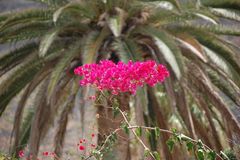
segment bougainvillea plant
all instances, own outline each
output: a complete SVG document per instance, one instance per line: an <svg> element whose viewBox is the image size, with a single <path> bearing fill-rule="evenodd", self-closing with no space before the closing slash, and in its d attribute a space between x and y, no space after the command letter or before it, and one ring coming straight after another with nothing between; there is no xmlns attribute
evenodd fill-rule
<svg viewBox="0 0 240 160"><path fill-rule="evenodd" d="M80 85L84 86L89 85L96 87L99 90L106 90L110 91L114 96L122 92L129 92L134 95L138 87L142 87L144 84L148 84L149 86L153 86L160 82L164 82L165 78L169 76L169 73L167 69L164 65L158 64L154 61L150 60L143 62L134 62L130 61L127 63L119 62L116 64L109 60L104 60L97 64L86 64L75 69L74 72L76 75L83 76L83 78L80 82Z"/></svg>
<svg viewBox="0 0 240 160"><path fill-rule="evenodd" d="M121 93L128 93L135 95L136 91L138 87L142 87L147 84L151 87L155 86L157 83L161 83L169 76L169 72L164 65L158 64L154 61L150 60L143 62L134 62L130 61L126 63L121 62L115 63L109 60L104 60L96 64L86 64L75 69L74 73L82 77L80 81L81 86L90 86L94 87L100 91L108 91L113 95L117 95ZM142 132L141 130L145 130L147 131L154 130L156 135L159 136L161 131L172 135L166 143L170 151L173 149L175 143L178 142L182 144L185 143L187 148L189 152L193 151L195 154L198 160L203 160L206 158L210 160L215 160L217 157L222 160L224 159L222 157L228 158L224 153L218 154L206 145L201 142L203 141L193 139L183 134L175 132L176 130L171 131L169 130L161 129L157 127L135 126L131 125L126 113L119 108L119 104L115 105L118 100L113 98L111 107L123 117L123 121L121 126L115 130L108 136L106 138L103 144L98 145L94 144L92 140L95 136L94 132L91 135L91 140L89 141L84 138L79 140L77 144L78 151L80 151L81 155L80 159L85 160L89 159L90 157L94 157L99 160L103 160L103 154L108 151L115 142L117 138L117 134L120 130L124 130L128 135L131 131L136 138L144 148L145 151L144 154L145 157L150 157L155 160L160 160L160 154L155 151L152 152L144 143L139 137L141 136ZM42 153L42 159L51 159L60 160L60 158L53 152L46 151ZM22 159L31 160L32 156L26 156L25 152L26 151L22 150L18 152L18 157ZM90 96L89 99L95 101L97 97L93 96ZM103 92L101 92L103 97L108 98ZM41 160L40 157L36 159Z"/></svg>

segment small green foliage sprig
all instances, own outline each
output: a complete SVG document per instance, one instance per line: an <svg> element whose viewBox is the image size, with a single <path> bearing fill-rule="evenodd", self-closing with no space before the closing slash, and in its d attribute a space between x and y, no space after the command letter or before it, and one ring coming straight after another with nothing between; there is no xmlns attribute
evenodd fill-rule
<svg viewBox="0 0 240 160"><path fill-rule="evenodd" d="M190 152L194 152L198 160L215 160L217 157L222 160L231 160L225 155L221 154L222 152L219 154L203 143L200 139L198 140L193 139L181 133L179 133L175 130L177 129L173 129L172 131L172 135L168 140L166 143L167 144L170 151L173 151L174 147L174 146L176 143L185 144L188 151Z"/></svg>

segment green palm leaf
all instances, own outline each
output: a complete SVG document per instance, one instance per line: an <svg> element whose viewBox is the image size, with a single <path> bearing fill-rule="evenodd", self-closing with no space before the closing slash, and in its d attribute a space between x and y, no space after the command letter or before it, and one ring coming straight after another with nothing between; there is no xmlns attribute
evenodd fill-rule
<svg viewBox="0 0 240 160"><path fill-rule="evenodd" d="M214 14L218 16L232 20L240 21L240 14L239 10L233 10L221 8L211 8L211 9L210 11Z"/></svg>
<svg viewBox="0 0 240 160"><path fill-rule="evenodd" d="M127 38L122 38L124 39L115 39L115 41L113 43L113 48L117 51L117 55L121 58L119 59L126 63L130 60L137 61L137 60L141 60L142 58L142 54L141 54L142 52L138 45L134 42L135 41Z"/></svg>
<svg viewBox="0 0 240 160"><path fill-rule="evenodd" d="M51 10L29 10L27 11L23 11L16 14L10 17L0 25L0 30L1 32L10 27L13 27L19 24L30 23L28 22L39 21L43 21L51 19L53 11Z"/></svg>
<svg viewBox="0 0 240 160"><path fill-rule="evenodd" d="M64 4L68 3L68 0L28 0L31 1L38 2L49 5L50 6L60 6Z"/></svg>
<svg viewBox="0 0 240 160"><path fill-rule="evenodd" d="M42 39L40 43L39 50L39 55L40 57L44 57L47 53L47 52L51 45L54 41L58 35L59 31L58 29L53 29L55 30L50 31L47 33L46 34Z"/></svg>
<svg viewBox="0 0 240 160"><path fill-rule="evenodd" d="M34 49L37 47L37 43L35 42L31 42L22 46L11 51L4 56L0 58L0 76L5 73L7 72L14 67L23 61L29 54L33 53Z"/></svg>
<svg viewBox="0 0 240 160"><path fill-rule="evenodd" d="M236 0L215 0L217 1L213 0L215 1L211 0L202 0L202 4L206 6L208 6L218 8L234 9L235 9L239 10L240 6L240 1Z"/></svg>
<svg viewBox="0 0 240 160"><path fill-rule="evenodd" d="M105 39L110 35L110 31L106 28L103 28L100 32L96 31L91 32L86 35L86 37L84 37L84 41L85 41L83 45L82 52L82 56L83 62L84 64L88 63L92 63L96 61L97 55L97 54Z"/></svg>
<svg viewBox="0 0 240 160"><path fill-rule="evenodd" d="M78 41L74 44L68 47L70 48L60 53L63 54L63 55L58 62L55 67L51 75L50 81L48 87L48 103L50 99L57 84L60 79L62 74L63 74L66 67L70 65L70 63L75 57L79 57L81 52L80 50L82 46L81 45L81 41Z"/></svg>
<svg viewBox="0 0 240 160"><path fill-rule="evenodd" d="M53 22L55 22L56 23L60 16L66 12L67 13L78 13L78 15L86 17L92 19L95 17L95 13L90 6L87 5L82 3L70 3L60 8L56 11L54 12L53 17Z"/></svg>
<svg viewBox="0 0 240 160"><path fill-rule="evenodd" d="M43 65L42 61L40 59L36 58L34 58L34 59L25 65L21 67L16 71L2 83L1 82L0 100L1 98L0 105L0 116L1 116L11 99L17 95L32 79L37 73L41 68Z"/></svg>

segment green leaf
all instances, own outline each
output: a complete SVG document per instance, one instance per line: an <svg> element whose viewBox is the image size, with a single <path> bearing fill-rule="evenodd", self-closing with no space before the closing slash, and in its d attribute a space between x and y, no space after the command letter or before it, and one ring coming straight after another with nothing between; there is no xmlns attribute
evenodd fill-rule
<svg viewBox="0 0 240 160"><path fill-rule="evenodd" d="M58 34L59 30L58 29L54 29L56 30L53 30L47 33L46 34L41 41L39 48L39 55L40 57L44 57L46 55L49 48L53 42L56 38Z"/></svg>
<svg viewBox="0 0 240 160"><path fill-rule="evenodd" d="M169 138L167 142L166 143L170 152L172 152L175 142L172 138Z"/></svg>
<svg viewBox="0 0 240 160"><path fill-rule="evenodd" d="M118 107L113 107L113 117L116 118L117 114L118 116L120 112Z"/></svg>
<svg viewBox="0 0 240 160"><path fill-rule="evenodd" d="M194 145L193 142L189 141L187 143L186 141L187 150L189 151L193 150Z"/></svg>
<svg viewBox="0 0 240 160"><path fill-rule="evenodd" d="M150 154L150 150L149 149L145 149L144 152L144 157L148 157Z"/></svg>
<svg viewBox="0 0 240 160"><path fill-rule="evenodd" d="M211 160L215 160L216 158L216 152L212 150L207 152L207 157Z"/></svg>
<svg viewBox="0 0 240 160"><path fill-rule="evenodd" d="M150 140L152 135L150 130L147 129L146 132L146 137Z"/></svg>
<svg viewBox="0 0 240 160"><path fill-rule="evenodd" d="M200 140L198 140L197 144L200 149L203 148L204 145L202 141Z"/></svg>
<svg viewBox="0 0 240 160"><path fill-rule="evenodd" d="M154 131L155 131L155 135L156 137L160 137L160 128L156 127Z"/></svg>
<svg viewBox="0 0 240 160"><path fill-rule="evenodd" d="M110 141L114 143L115 141L116 143L117 138L117 134L116 133L112 133L110 137Z"/></svg>
<svg viewBox="0 0 240 160"><path fill-rule="evenodd" d="M177 129L176 128L172 128L171 130L175 136L177 133Z"/></svg>
<svg viewBox="0 0 240 160"><path fill-rule="evenodd" d="M155 160L160 160L161 158L160 159L160 154L158 152L154 151L153 153Z"/></svg>
<svg viewBox="0 0 240 160"><path fill-rule="evenodd" d="M202 149L198 149L197 152L197 156L198 160L204 160L204 150Z"/></svg>
<svg viewBox="0 0 240 160"><path fill-rule="evenodd" d="M126 134L129 135L130 133L130 131L128 127L127 123L123 122L125 123L122 123L121 127Z"/></svg>
<svg viewBox="0 0 240 160"><path fill-rule="evenodd" d="M141 135L142 137L142 129L143 128L140 127L136 128L135 133L136 131L136 135L140 137Z"/></svg>

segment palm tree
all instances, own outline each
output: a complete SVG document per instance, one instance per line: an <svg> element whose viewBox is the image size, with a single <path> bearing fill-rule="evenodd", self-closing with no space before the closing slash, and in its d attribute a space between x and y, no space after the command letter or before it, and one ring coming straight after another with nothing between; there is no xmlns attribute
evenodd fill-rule
<svg viewBox="0 0 240 160"><path fill-rule="evenodd" d="M73 69L77 66L84 64L97 62L102 59L110 59L114 61L142 61L148 59L152 59L167 66L170 71L171 77L165 82L163 87L147 88L140 89L134 99L136 120L138 125L158 126L167 129L175 127L194 138L200 138L211 147L219 151L225 146L231 145L223 138L232 140L240 134L240 124L236 114L239 109L240 77L239 48L225 39L224 35L239 36L240 32L238 25L240 20L240 2L236 0L191 0L186 1L170 0L81 0L74 2L68 2L64 0L39 1L45 3L47 7L4 14L0 15L0 44L15 43L17 47L10 51L0 58L0 75L2 79L0 86L0 116L4 112L10 101L22 91L21 98L16 111L13 130L14 144L13 150L18 151L22 145L29 144L31 152L36 156L41 141L57 116L61 120L55 138L56 154L61 155L69 115L72 110L76 96L79 92L87 93L84 89L78 87L78 80L73 74ZM170 135L161 134L161 144L156 143L156 138L152 132L149 144L152 150L163 151L163 157L169 160L174 159L165 144ZM105 114L104 107L98 106L98 112L100 116L98 123L102 131L99 135L107 134L109 129L117 125L101 117ZM116 155L122 159L130 159L129 152L129 142L118 142ZM34 94L34 110L23 116L28 97ZM121 108L129 111L129 95L124 94L119 97L125 108ZM236 26L226 26L221 22L227 19L233 21ZM180 152L176 149L180 157L186 157L187 152ZM105 137L99 136L99 143ZM125 138L129 136L122 133Z"/></svg>

